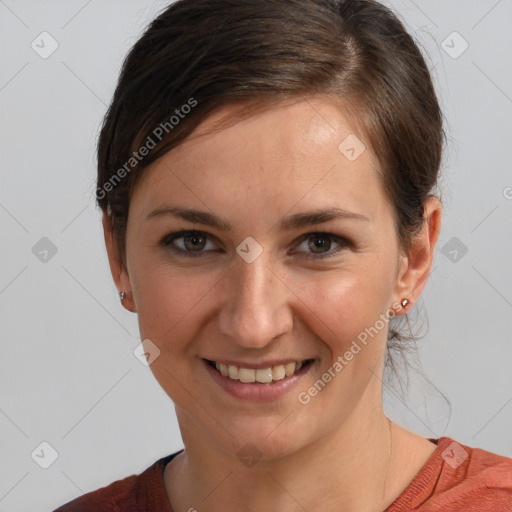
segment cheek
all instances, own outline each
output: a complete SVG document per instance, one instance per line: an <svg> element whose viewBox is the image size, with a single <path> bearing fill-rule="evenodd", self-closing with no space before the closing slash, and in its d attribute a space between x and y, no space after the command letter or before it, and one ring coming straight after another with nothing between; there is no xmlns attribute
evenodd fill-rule
<svg viewBox="0 0 512 512"><path fill-rule="evenodd" d="M131 279L133 292L136 299L136 305L141 339L149 338L171 357L179 358L180 353L184 355L186 349L192 347L196 332L204 323L205 305L213 304L217 286L222 280L224 274L218 272L197 274L191 269L171 267L164 265L140 265L133 274Z"/></svg>
<svg viewBox="0 0 512 512"><path fill-rule="evenodd" d="M303 304L303 313L310 321L310 327L317 335L323 341L328 345L334 358L348 350L353 340L364 339L364 333L378 322L381 314L386 312L390 304L391 283L387 283L377 265L362 268L325 273L317 276L309 282L303 281L301 285L297 279L290 287L301 297ZM380 321L377 326L379 332L378 337L384 336L388 325L382 326Z"/></svg>
<svg viewBox="0 0 512 512"><path fill-rule="evenodd" d="M318 380L309 388L301 389L300 404L307 404L309 417L319 417L329 425L329 421L341 421L353 410L375 375L380 375L379 367L383 360L389 318L382 319L389 306L389 287L383 283L381 272L362 272L339 273L336 277L334 272L316 279L314 283L303 287L301 291L304 302L303 315L309 322L308 328L315 334L326 347L329 353L330 360L323 362L319 378L327 384L318 386ZM317 428L322 428L320 420Z"/></svg>
<svg viewBox="0 0 512 512"><path fill-rule="evenodd" d="M221 275L194 275L186 270L166 267L149 266L132 277L133 291L137 298L137 312L141 340L150 339L159 349L159 355L151 364L150 368L158 383L176 405L189 409L196 405L190 403L190 396L188 391L194 378L194 368L191 364L198 352L196 342L205 326L206 308L211 308L215 302L213 298ZM201 411L197 410L194 414L201 415Z"/></svg>

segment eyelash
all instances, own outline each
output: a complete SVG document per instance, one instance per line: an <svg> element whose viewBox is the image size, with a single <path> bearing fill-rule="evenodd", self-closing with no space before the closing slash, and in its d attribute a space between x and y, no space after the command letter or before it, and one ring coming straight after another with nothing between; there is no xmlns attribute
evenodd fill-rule
<svg viewBox="0 0 512 512"><path fill-rule="evenodd" d="M183 230L178 232L172 233L167 235L161 240L160 245L171 250L175 253L181 256L193 258L200 257L204 257L203 255L210 251L185 251L171 244L172 242L177 239L192 235L199 235L205 237L209 242L210 240L208 234L201 231L193 230ZM311 232L300 237L299 245L306 240L314 236L321 237L327 237L341 246L332 251L332 249L325 253L309 253L309 255L303 255L307 259L311 259L316 260L333 257L340 253L342 250L354 246L351 242L343 238L330 233L320 232Z"/></svg>

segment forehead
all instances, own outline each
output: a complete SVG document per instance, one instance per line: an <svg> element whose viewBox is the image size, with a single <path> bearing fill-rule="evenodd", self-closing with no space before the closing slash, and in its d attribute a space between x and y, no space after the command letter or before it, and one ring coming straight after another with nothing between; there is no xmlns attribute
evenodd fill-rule
<svg viewBox="0 0 512 512"><path fill-rule="evenodd" d="M195 207L202 201L209 207L219 206L227 210L229 204L260 202L259 207L288 210L299 201L305 206L317 207L319 201L332 204L343 202L337 206L358 211L362 206L371 217L385 204L378 175L379 163L364 136L353 126L337 105L324 99L310 98L275 106L238 121L223 129L211 132L218 122L236 114L239 107L234 105L223 107L200 124L189 139L169 152L149 167L134 194L145 199L146 209L160 202L179 200Z"/></svg>

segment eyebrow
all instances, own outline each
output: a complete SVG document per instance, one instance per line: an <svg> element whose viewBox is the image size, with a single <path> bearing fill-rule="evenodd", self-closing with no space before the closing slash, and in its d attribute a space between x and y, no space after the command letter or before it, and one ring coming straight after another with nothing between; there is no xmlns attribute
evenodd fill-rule
<svg viewBox="0 0 512 512"><path fill-rule="evenodd" d="M278 230L283 231L324 223L332 220L343 219L357 220L370 222L369 218L359 213L352 212L336 207L331 207L333 208L313 210L284 217L278 224ZM232 231L232 225L225 219L209 212L193 209L166 206L153 210L147 215L146 220L163 215L168 215L186 220L190 222L206 225L221 230L228 231Z"/></svg>

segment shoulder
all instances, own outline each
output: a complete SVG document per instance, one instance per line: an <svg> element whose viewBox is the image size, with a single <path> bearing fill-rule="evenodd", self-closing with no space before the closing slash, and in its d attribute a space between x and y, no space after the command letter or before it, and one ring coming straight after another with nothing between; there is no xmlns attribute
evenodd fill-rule
<svg viewBox="0 0 512 512"><path fill-rule="evenodd" d="M455 506L471 506L471 510L512 510L512 458L505 457L479 448L473 448L459 443L449 438L445 438L441 455L443 461L434 493L448 504Z"/></svg>
<svg viewBox="0 0 512 512"><path fill-rule="evenodd" d="M114 482L109 485L88 493L69 502L56 509L54 512L91 512L95 511L110 512L119 512L119 510L127 509L135 503L136 497L136 493L135 489L136 480L142 477L144 473L138 476L132 475L123 479Z"/></svg>
<svg viewBox="0 0 512 512"><path fill-rule="evenodd" d="M483 512L512 510L512 459L478 448L473 448L455 441L448 437L442 437L437 440L437 449L403 494L397 501L398 508L390 508L390 512L413 509L419 512L461 511ZM399 508L403 505L411 508Z"/></svg>
<svg viewBox="0 0 512 512"><path fill-rule="evenodd" d="M178 454L181 451L159 459L141 473L137 475L131 475L75 499L58 508L53 512L140 512L146 510L160 510L164 512L172 512L166 495L163 480L163 470L168 462Z"/></svg>

